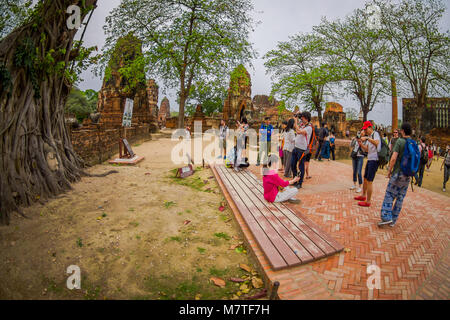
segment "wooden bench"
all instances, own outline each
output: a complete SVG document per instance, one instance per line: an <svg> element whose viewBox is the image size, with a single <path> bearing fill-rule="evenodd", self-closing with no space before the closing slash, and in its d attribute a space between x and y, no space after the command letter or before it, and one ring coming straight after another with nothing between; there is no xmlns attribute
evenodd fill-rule
<svg viewBox="0 0 450 320"><path fill-rule="evenodd" d="M277 203L271 204L264 199L262 183L253 174L246 170L237 173L221 165L211 166L221 186L225 188L261 249L274 270L278 270L311 262L342 251L344 247L322 230L317 224L300 214L296 213L283 204Z"/></svg>

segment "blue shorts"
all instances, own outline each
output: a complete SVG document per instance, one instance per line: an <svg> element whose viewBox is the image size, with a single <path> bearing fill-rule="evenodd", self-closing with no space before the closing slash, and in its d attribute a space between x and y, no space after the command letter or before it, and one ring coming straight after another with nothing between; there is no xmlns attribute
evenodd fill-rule
<svg viewBox="0 0 450 320"><path fill-rule="evenodd" d="M372 182L374 181L376 173L378 169L379 163L378 161L377 161L372 160L368 161L365 168L365 172L364 177L367 181Z"/></svg>

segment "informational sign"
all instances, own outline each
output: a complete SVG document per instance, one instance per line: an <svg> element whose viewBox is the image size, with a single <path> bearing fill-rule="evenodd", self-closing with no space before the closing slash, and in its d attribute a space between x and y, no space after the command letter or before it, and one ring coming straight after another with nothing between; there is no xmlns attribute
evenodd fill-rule
<svg viewBox="0 0 450 320"><path fill-rule="evenodd" d="M122 127L131 127L132 121L133 112L134 102L133 100L127 98L125 104L123 119L122 125L124 126Z"/></svg>
<svg viewBox="0 0 450 320"><path fill-rule="evenodd" d="M192 165L189 165L189 166L178 169L177 174L176 176L180 178L186 178L193 175L195 172Z"/></svg>

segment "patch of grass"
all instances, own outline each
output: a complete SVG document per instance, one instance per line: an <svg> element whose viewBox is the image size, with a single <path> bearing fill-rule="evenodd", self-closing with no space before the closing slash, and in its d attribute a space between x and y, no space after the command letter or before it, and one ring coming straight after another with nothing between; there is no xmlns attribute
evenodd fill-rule
<svg viewBox="0 0 450 320"><path fill-rule="evenodd" d="M166 201L164 202L164 206L167 210L168 209L171 207L176 205L176 203L172 201Z"/></svg>
<svg viewBox="0 0 450 320"><path fill-rule="evenodd" d="M230 270L227 268L220 270L222 269L217 269L214 267L213 267L209 269L209 274L212 276L220 277L224 277L225 275L229 274Z"/></svg>
<svg viewBox="0 0 450 320"><path fill-rule="evenodd" d="M131 226L138 227L139 225L139 223L137 222L131 222L129 223Z"/></svg>
<svg viewBox="0 0 450 320"><path fill-rule="evenodd" d="M103 218L107 217L107 215L108 214L104 213L102 215Z"/></svg>
<svg viewBox="0 0 450 320"><path fill-rule="evenodd" d="M101 293L102 291L101 286L90 281L87 277L82 275L81 284L82 289L81 292L83 293L85 301L86 300L96 300L100 299Z"/></svg>
<svg viewBox="0 0 450 320"><path fill-rule="evenodd" d="M83 243L81 238L78 238L76 241L77 246L81 248L82 246L83 248Z"/></svg>
<svg viewBox="0 0 450 320"><path fill-rule="evenodd" d="M190 210L186 210L187 211L185 212L189 214L193 212Z"/></svg>
<svg viewBox="0 0 450 320"><path fill-rule="evenodd" d="M180 279L170 276L162 276L159 278L154 278L152 279L148 278L144 279L144 284L145 290L150 294L144 296L152 299L167 300L194 300L197 294L201 295L202 299L209 300L218 300L231 297L231 291L235 290L232 285L227 283L227 287L225 289L212 285L207 277L198 274L189 279Z"/></svg>
<svg viewBox="0 0 450 320"><path fill-rule="evenodd" d="M180 216L184 215L183 214L183 212L178 212L177 214Z"/></svg>
<svg viewBox="0 0 450 320"><path fill-rule="evenodd" d="M170 237L168 240L170 241L181 242L181 238L178 236L173 236L175 237Z"/></svg>
<svg viewBox="0 0 450 320"><path fill-rule="evenodd" d="M203 271L201 268L197 267L196 270L197 274L198 273L204 272Z"/></svg>
<svg viewBox="0 0 450 320"><path fill-rule="evenodd" d="M228 234L224 233L215 233L214 235L216 236L214 237L221 238L227 241L231 240L231 238Z"/></svg>
<svg viewBox="0 0 450 320"><path fill-rule="evenodd" d="M141 236L140 235L136 235L136 239L139 240L141 239Z"/></svg>
<svg viewBox="0 0 450 320"><path fill-rule="evenodd" d="M129 208L130 213L131 212L134 212L136 210L133 208Z"/></svg>
<svg viewBox="0 0 450 320"><path fill-rule="evenodd" d="M177 170L173 170L171 171L172 175L169 176L171 183L177 184L183 186L188 187L200 192L205 192L210 193L214 191L210 188L205 190L204 188L207 184L204 183L204 179L201 178L198 174L198 172L202 170L200 170L196 169L196 173L193 175L184 179L176 177Z"/></svg>
<svg viewBox="0 0 450 320"><path fill-rule="evenodd" d="M198 247L197 249L200 254L204 254L206 251L206 249L204 248Z"/></svg>
<svg viewBox="0 0 450 320"><path fill-rule="evenodd" d="M50 292L54 293L59 295L63 293L65 287L64 284L62 284L58 285L53 279L49 279L45 278L45 282L49 283L48 284L47 287L47 291Z"/></svg>

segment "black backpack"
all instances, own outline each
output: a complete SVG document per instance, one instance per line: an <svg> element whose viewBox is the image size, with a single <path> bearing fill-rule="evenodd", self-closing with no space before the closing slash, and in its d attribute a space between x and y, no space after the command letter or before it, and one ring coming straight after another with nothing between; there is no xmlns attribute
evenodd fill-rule
<svg viewBox="0 0 450 320"><path fill-rule="evenodd" d="M422 148L421 154L420 156L420 160L421 164L426 164L428 161L428 152L426 148L422 145L421 144Z"/></svg>

